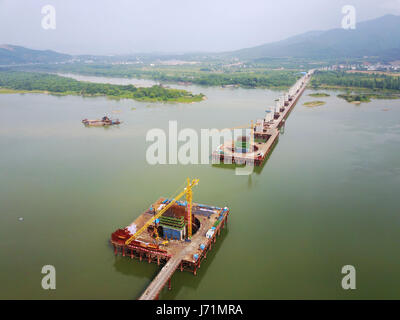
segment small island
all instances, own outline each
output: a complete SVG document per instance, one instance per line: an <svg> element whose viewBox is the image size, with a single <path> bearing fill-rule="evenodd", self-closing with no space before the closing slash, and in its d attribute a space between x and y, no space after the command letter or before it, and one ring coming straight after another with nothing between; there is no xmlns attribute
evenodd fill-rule
<svg viewBox="0 0 400 320"><path fill-rule="evenodd" d="M327 102L321 101L311 101L309 102L305 102L303 105L307 107L312 107L321 106L325 104Z"/></svg>
<svg viewBox="0 0 400 320"><path fill-rule="evenodd" d="M369 102L371 101L369 96L361 94L340 94L336 96L343 99L345 99L347 102L355 104L359 104L362 102Z"/></svg>
<svg viewBox="0 0 400 320"><path fill-rule="evenodd" d="M372 98L373 99L398 99L399 97L395 95L378 94L374 93L368 94L352 94L348 93L344 94L340 94L336 96L343 99L350 103L356 104L360 104L362 102L370 102Z"/></svg>
<svg viewBox="0 0 400 320"><path fill-rule="evenodd" d="M112 99L131 99L148 102L170 102L189 103L202 101L206 97L202 94L194 94L186 90L166 88L159 85L144 88L131 85L119 85L79 81L74 79L62 77L57 75L34 72L10 71L0 71L0 93L40 93L58 95L102 96L105 96Z"/></svg>
<svg viewBox="0 0 400 320"><path fill-rule="evenodd" d="M322 93L316 92L318 93L312 93L307 96L316 97L329 97L330 95L326 93Z"/></svg>

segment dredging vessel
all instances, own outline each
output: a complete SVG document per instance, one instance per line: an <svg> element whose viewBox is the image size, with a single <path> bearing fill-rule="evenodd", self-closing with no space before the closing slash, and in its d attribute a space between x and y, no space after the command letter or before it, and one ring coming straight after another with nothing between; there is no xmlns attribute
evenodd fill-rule
<svg viewBox="0 0 400 320"><path fill-rule="evenodd" d="M110 119L109 117L105 116L101 119L92 119L94 120L88 119L83 119L82 122L85 126L105 126L118 125L121 123L119 119Z"/></svg>

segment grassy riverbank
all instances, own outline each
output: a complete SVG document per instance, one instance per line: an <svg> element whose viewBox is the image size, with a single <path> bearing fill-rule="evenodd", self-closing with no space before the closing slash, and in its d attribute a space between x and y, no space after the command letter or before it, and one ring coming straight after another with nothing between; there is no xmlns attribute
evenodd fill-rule
<svg viewBox="0 0 400 320"><path fill-rule="evenodd" d="M132 85L117 85L85 82L50 74L25 72L7 71L0 71L0 93L42 93L58 95L104 96L115 99L132 99L140 101L153 102L173 102L188 103L201 101L205 98L203 94L194 94L188 91L184 90L166 88L162 86L153 86L149 88L139 88Z"/></svg>

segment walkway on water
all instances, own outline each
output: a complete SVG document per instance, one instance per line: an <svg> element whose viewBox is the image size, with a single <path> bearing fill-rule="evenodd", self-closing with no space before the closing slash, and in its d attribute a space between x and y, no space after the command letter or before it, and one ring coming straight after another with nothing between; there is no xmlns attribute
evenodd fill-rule
<svg viewBox="0 0 400 320"><path fill-rule="evenodd" d="M216 244L217 236L221 235L221 231L227 224L227 220L229 212L229 208L225 208L222 212L219 222L215 228L211 237L205 237L206 229L208 229L206 225L201 226L190 242L186 242L186 247L171 257L153 280L139 298L139 300L151 300L158 299L160 293L164 287L168 284L168 288L171 289L171 278L176 270L179 268L183 271L188 262L188 255L192 256L193 252L198 252L197 250L202 243L204 247L197 259L190 262L193 266L193 274L196 275L197 269L200 268L200 264L202 260L206 259L207 252L212 249L212 243Z"/></svg>
<svg viewBox="0 0 400 320"><path fill-rule="evenodd" d="M186 254L190 251L189 246L168 260L168 261L165 265L153 280L144 292L140 297L139 300L152 300L157 299L160 292L167 282L170 289L170 280L172 276L181 263Z"/></svg>

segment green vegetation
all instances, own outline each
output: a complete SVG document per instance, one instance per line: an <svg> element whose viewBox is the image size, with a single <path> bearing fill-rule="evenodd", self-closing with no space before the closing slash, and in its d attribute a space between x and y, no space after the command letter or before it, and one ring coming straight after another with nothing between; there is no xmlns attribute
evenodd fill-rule
<svg viewBox="0 0 400 320"><path fill-rule="evenodd" d="M359 73L355 72L350 73L338 71L317 71L314 75L310 83L313 88L327 88L340 89L344 88L348 89L348 92L344 94L340 94L337 96L351 103L369 102L373 99L398 99L400 91L400 76L396 76L383 74L369 73Z"/></svg>
<svg viewBox="0 0 400 320"><path fill-rule="evenodd" d="M352 103L370 102L371 101L369 97L367 95L359 94L339 94L338 97L346 100L347 102Z"/></svg>
<svg viewBox="0 0 400 320"><path fill-rule="evenodd" d="M288 87L294 83L297 79L292 72L274 72L270 71L268 72L259 72L255 73L249 72L250 73L245 72L217 74L212 74L212 73L193 76L190 82L201 85L219 86L234 85L249 88L261 87L268 88L275 88ZM170 79L167 81L185 81L185 79L179 77L174 80Z"/></svg>
<svg viewBox="0 0 400 320"><path fill-rule="evenodd" d="M309 94L309 96L314 97L329 97L330 95L326 93L311 93L313 94Z"/></svg>
<svg viewBox="0 0 400 320"><path fill-rule="evenodd" d="M352 94L348 93L346 94L339 94L338 97L344 99L348 102L353 103L370 102L372 98L373 99L397 99L400 97L392 95L372 94Z"/></svg>
<svg viewBox="0 0 400 320"><path fill-rule="evenodd" d="M374 90L400 91L400 76L396 76L381 74L353 73L349 73L338 71L316 71L310 83L311 87L316 88L360 88Z"/></svg>
<svg viewBox="0 0 400 320"><path fill-rule="evenodd" d="M5 88L0 87L0 94L6 94L23 93L43 93L42 91L38 91L30 90L32 91L24 90L17 90L13 89Z"/></svg>
<svg viewBox="0 0 400 320"><path fill-rule="evenodd" d="M303 105L307 107L312 107L321 106L325 104L327 102L321 101L312 101L310 102L305 102Z"/></svg>
<svg viewBox="0 0 400 320"><path fill-rule="evenodd" d="M171 89L160 86L153 86L149 88L138 88L132 85L117 85L85 82L50 74L25 72L7 71L0 71L0 89L8 93L13 92L17 93L30 92L34 92L49 93L59 95L105 96L118 99L122 98L140 100L138 101L159 102L181 102L186 103L200 101L204 98L203 94L195 95L185 90Z"/></svg>

